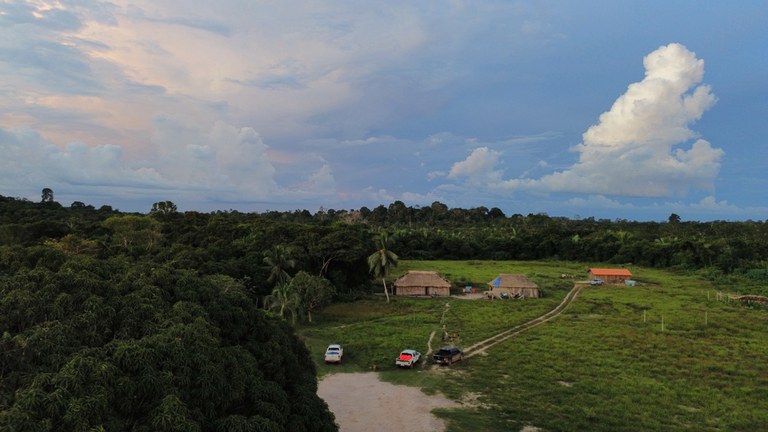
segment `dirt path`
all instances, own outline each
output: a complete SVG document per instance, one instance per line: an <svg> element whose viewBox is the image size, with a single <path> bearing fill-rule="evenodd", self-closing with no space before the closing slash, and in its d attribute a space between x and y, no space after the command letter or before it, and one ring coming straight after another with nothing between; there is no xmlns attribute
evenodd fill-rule
<svg viewBox="0 0 768 432"><path fill-rule="evenodd" d="M566 309L569 304L575 300L582 287L580 284L575 284L571 291L568 293L557 307L551 311L539 317L500 333L466 348L464 357L469 358L475 355L483 353L488 349L502 342L523 332L546 322L560 315Z"/></svg>
<svg viewBox="0 0 768 432"><path fill-rule="evenodd" d="M341 432L376 431L436 432L445 430L445 423L430 413L434 408L455 408L461 405L442 396L429 396L417 388L401 385L395 385L380 381L376 372L366 373L339 373L327 376L319 382L318 395L324 399L335 416Z"/></svg>

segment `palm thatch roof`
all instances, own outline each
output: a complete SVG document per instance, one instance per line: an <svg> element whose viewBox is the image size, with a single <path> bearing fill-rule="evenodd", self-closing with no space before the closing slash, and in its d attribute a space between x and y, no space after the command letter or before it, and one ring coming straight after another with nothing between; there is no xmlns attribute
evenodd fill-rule
<svg viewBox="0 0 768 432"><path fill-rule="evenodd" d="M487 284L493 288L497 287L500 288L538 288L538 285L533 282L524 275L520 274L501 274Z"/></svg>
<svg viewBox="0 0 768 432"><path fill-rule="evenodd" d="M450 288L452 283L440 276L437 272L431 271L409 271L409 272L395 281L395 287L439 287Z"/></svg>

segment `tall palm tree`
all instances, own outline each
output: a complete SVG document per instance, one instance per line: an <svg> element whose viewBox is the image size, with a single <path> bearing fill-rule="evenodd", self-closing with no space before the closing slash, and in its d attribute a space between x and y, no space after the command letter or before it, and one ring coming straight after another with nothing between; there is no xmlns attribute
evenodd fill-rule
<svg viewBox="0 0 768 432"><path fill-rule="evenodd" d="M286 283L290 280L290 275L287 271L296 267L296 260L290 256L292 252L288 246L282 245L277 245L264 252L263 261L267 266L270 271L268 282L275 283L275 285Z"/></svg>
<svg viewBox="0 0 768 432"><path fill-rule="evenodd" d="M282 319L286 319L286 314L290 314L292 322L295 324L297 312L300 306L301 300L299 295L288 282L279 283L273 290L272 293L265 298L265 305L266 309L276 312Z"/></svg>
<svg viewBox="0 0 768 432"><path fill-rule="evenodd" d="M387 249L388 241L388 237L386 231L382 229L380 232L378 240L379 249L368 257L368 264L370 272L372 273L374 277L381 277L387 302L389 302L388 292L385 279L389 274L391 270L397 266L398 262L398 256L393 252Z"/></svg>

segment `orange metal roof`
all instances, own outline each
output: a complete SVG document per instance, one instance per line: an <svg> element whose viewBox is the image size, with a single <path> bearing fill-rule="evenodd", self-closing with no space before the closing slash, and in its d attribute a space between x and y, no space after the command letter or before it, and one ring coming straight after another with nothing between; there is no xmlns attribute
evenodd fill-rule
<svg viewBox="0 0 768 432"><path fill-rule="evenodd" d="M632 275L630 271L626 269L601 269L593 268L589 270L593 275L600 276L630 276Z"/></svg>

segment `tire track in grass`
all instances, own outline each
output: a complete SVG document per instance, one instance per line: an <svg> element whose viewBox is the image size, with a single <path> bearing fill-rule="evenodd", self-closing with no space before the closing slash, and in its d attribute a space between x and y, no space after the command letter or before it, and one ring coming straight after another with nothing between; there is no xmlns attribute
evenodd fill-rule
<svg viewBox="0 0 768 432"><path fill-rule="evenodd" d="M575 300L582 288L581 284L576 284L556 308L532 320L502 332L468 347L464 351L464 358L469 358L475 355L483 353L488 349L521 333L555 318L563 313L566 308Z"/></svg>
<svg viewBox="0 0 768 432"><path fill-rule="evenodd" d="M436 331L432 331L430 334L427 344L428 349L426 353L420 362L421 363L420 367L423 369L427 365L428 361L431 357L431 355L433 351L432 345L432 341L436 333Z"/></svg>
<svg viewBox="0 0 768 432"><path fill-rule="evenodd" d="M422 361L422 368L424 368L428 362L426 360L430 359L433 351L432 342L436 334L436 331L431 331L427 344L428 350L424 356L424 361ZM446 302L444 306L440 321L440 324L443 325L443 333L445 330L444 322L445 320L445 316L449 309L451 304L450 302Z"/></svg>

